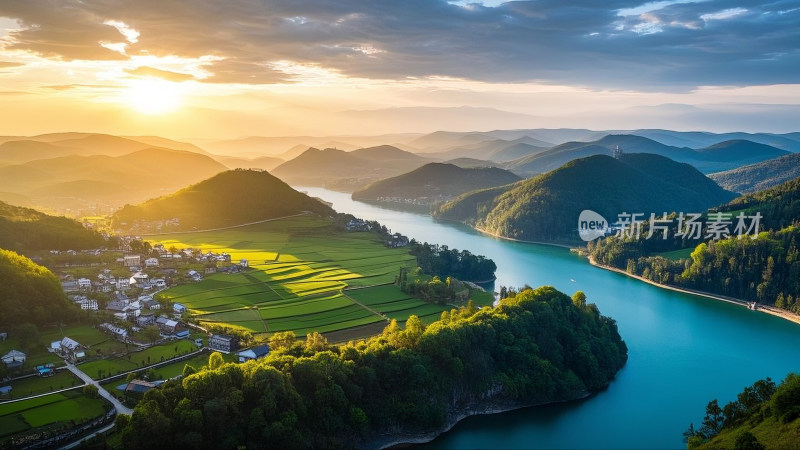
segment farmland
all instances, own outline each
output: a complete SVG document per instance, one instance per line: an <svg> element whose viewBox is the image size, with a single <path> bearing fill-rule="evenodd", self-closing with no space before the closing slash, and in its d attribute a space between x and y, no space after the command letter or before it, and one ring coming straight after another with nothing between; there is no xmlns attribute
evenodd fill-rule
<svg viewBox="0 0 800 450"><path fill-rule="evenodd" d="M13 435L33 429L47 426L48 428L61 426L72 427L76 423L80 423L102 415L105 411L105 401L100 398L88 398L78 390L48 395L12 403L0 404L0 442Z"/></svg>
<svg viewBox="0 0 800 450"><path fill-rule="evenodd" d="M113 375L138 369L145 366L174 358L197 350L197 348L193 342L186 340L179 340L161 345L154 346L144 350L137 352L130 353L123 357L118 357L107 359L101 359L80 364L79 369L94 379L101 379Z"/></svg>
<svg viewBox="0 0 800 450"><path fill-rule="evenodd" d="M246 258L251 269L241 273L223 273L208 275L200 282L176 286L162 293L166 299L186 305L191 316L201 323L222 324L251 332L255 335L285 331L292 331L300 337L314 330L324 333L351 329L353 338L362 330L373 330L392 317L404 322L413 313L428 321L435 320L445 308L411 298L392 285L401 267L414 267L417 261L406 250L386 248L377 233L368 232L341 232L334 230L328 221L311 217L295 217L230 230L164 235L144 236L147 240L160 243L166 247L187 248L230 254L234 263Z"/></svg>

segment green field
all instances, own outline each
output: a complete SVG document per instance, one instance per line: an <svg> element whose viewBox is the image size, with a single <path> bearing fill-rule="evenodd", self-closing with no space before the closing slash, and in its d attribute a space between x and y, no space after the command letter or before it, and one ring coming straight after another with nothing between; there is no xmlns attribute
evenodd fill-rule
<svg viewBox="0 0 800 450"><path fill-rule="evenodd" d="M659 253L656 253L652 256L660 256L670 260L686 259L690 258L690 254L696 249L693 248L686 248L672 251Z"/></svg>
<svg viewBox="0 0 800 450"><path fill-rule="evenodd" d="M377 307L359 305L351 296L342 294L344 290L356 287L371 287L360 292L375 289L374 294L398 291L396 287L386 285L393 282L401 267L413 267L416 259L403 249L387 249L377 234L361 232L349 233L333 231L327 221L309 216L281 220L230 230L144 237L150 241L162 243L165 247L190 248L230 254L234 263L247 258L251 270L237 274L214 274L197 283L186 284L169 289L162 294L169 300L187 305L192 316L202 323L218 323L249 331L256 335L290 330L301 336L313 331L326 332L353 329L386 321L388 316L406 320L409 314L428 315L435 311L441 312L442 308L416 300L409 301L404 307L385 305L376 300Z"/></svg>
<svg viewBox="0 0 800 450"><path fill-rule="evenodd" d="M83 363L79 365L79 369L94 379L100 379L117 374L134 370L198 350L193 342L188 340L178 340L173 342L151 347L142 351L134 352L124 356L107 359L102 359Z"/></svg>
<svg viewBox="0 0 800 450"><path fill-rule="evenodd" d="M27 397L85 384L75 376L69 370L61 370L51 377L46 377L32 376L16 380L9 383L2 383L2 385L10 385L13 391L7 396L0 396L0 401L11 399Z"/></svg>
<svg viewBox="0 0 800 450"><path fill-rule="evenodd" d="M94 418L101 415L105 412L105 401L100 398L92 399L85 396L79 390L75 390L17 402L0 404L0 440L15 434L40 427L58 424L70 425L73 421L77 423Z"/></svg>

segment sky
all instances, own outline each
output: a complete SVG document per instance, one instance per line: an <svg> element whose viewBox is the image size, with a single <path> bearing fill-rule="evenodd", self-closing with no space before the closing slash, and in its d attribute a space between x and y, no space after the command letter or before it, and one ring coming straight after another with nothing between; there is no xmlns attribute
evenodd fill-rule
<svg viewBox="0 0 800 450"><path fill-rule="evenodd" d="M0 135L25 135L64 131L91 131L115 134L217 139L247 136L328 135L562 127L600 129L666 128L680 130L792 132L800 119L800 1L712 1L536 0L532 1L358 0L200 0L191 2L172 0L1 0L0 11Z"/></svg>

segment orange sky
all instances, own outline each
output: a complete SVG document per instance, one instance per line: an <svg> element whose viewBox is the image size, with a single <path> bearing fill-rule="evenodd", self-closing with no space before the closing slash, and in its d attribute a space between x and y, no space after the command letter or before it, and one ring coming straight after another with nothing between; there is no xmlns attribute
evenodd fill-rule
<svg viewBox="0 0 800 450"><path fill-rule="evenodd" d="M100 3L66 1L63 11L52 12L37 1L7 1L0 6L0 135L24 135L60 131L92 131L119 134L149 134L175 138L223 138L250 135L321 135L553 127L608 129L658 128L795 132L800 107L800 87L781 74L742 73L740 77L706 67L694 55L664 61L663 70L649 72L640 59L614 61L613 45L646 53L649 40L677 29L720 34L719 24L747 20L761 25L769 11L755 15L745 8L692 10L680 2L659 2L662 6L607 12L607 22L583 24L577 11L575 30L587 39L608 33L606 46L598 47L564 38L551 44L563 46L563 58L550 54L551 48L525 44L527 38L494 31L482 41L458 49L464 20L481 27L526 20L530 13L510 4L459 5L431 0L439 29L398 22L415 19L411 13L387 25L374 12L334 11L332 6L296 6L270 1L267 8L246 0L231 2L224 12L214 10L214 2L198 2L188 15L176 2L131 2L123 8L109 9ZM668 73L670 65L707 70L695 78ZM384 35L411 36L420 41L406 47ZM192 30L217 23L219 28L195 37ZM585 71L573 68L577 56L586 60ZM560 16L553 16L529 25L546 26ZM342 2L342 9L359 7L357 3ZM525 57L542 60L541 65L522 61ZM679 27L674 8L683 8ZM388 31L368 29L371 25L389 27ZM723 60L718 63L736 66L740 62Z"/></svg>

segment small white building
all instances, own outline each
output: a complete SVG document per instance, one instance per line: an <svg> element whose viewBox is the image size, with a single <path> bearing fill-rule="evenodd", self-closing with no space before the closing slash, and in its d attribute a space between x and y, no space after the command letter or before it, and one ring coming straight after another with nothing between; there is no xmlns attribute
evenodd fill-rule
<svg viewBox="0 0 800 450"><path fill-rule="evenodd" d="M125 255L123 259L123 265L127 267L141 266L141 256L139 255Z"/></svg>
<svg viewBox="0 0 800 450"><path fill-rule="evenodd" d="M91 290L92 284L91 280L88 278L79 278L77 281L79 290L84 292L87 291Z"/></svg>
<svg viewBox="0 0 800 450"><path fill-rule="evenodd" d="M159 266L159 262L157 258L149 258L145 260L145 266L148 267L157 267Z"/></svg>

